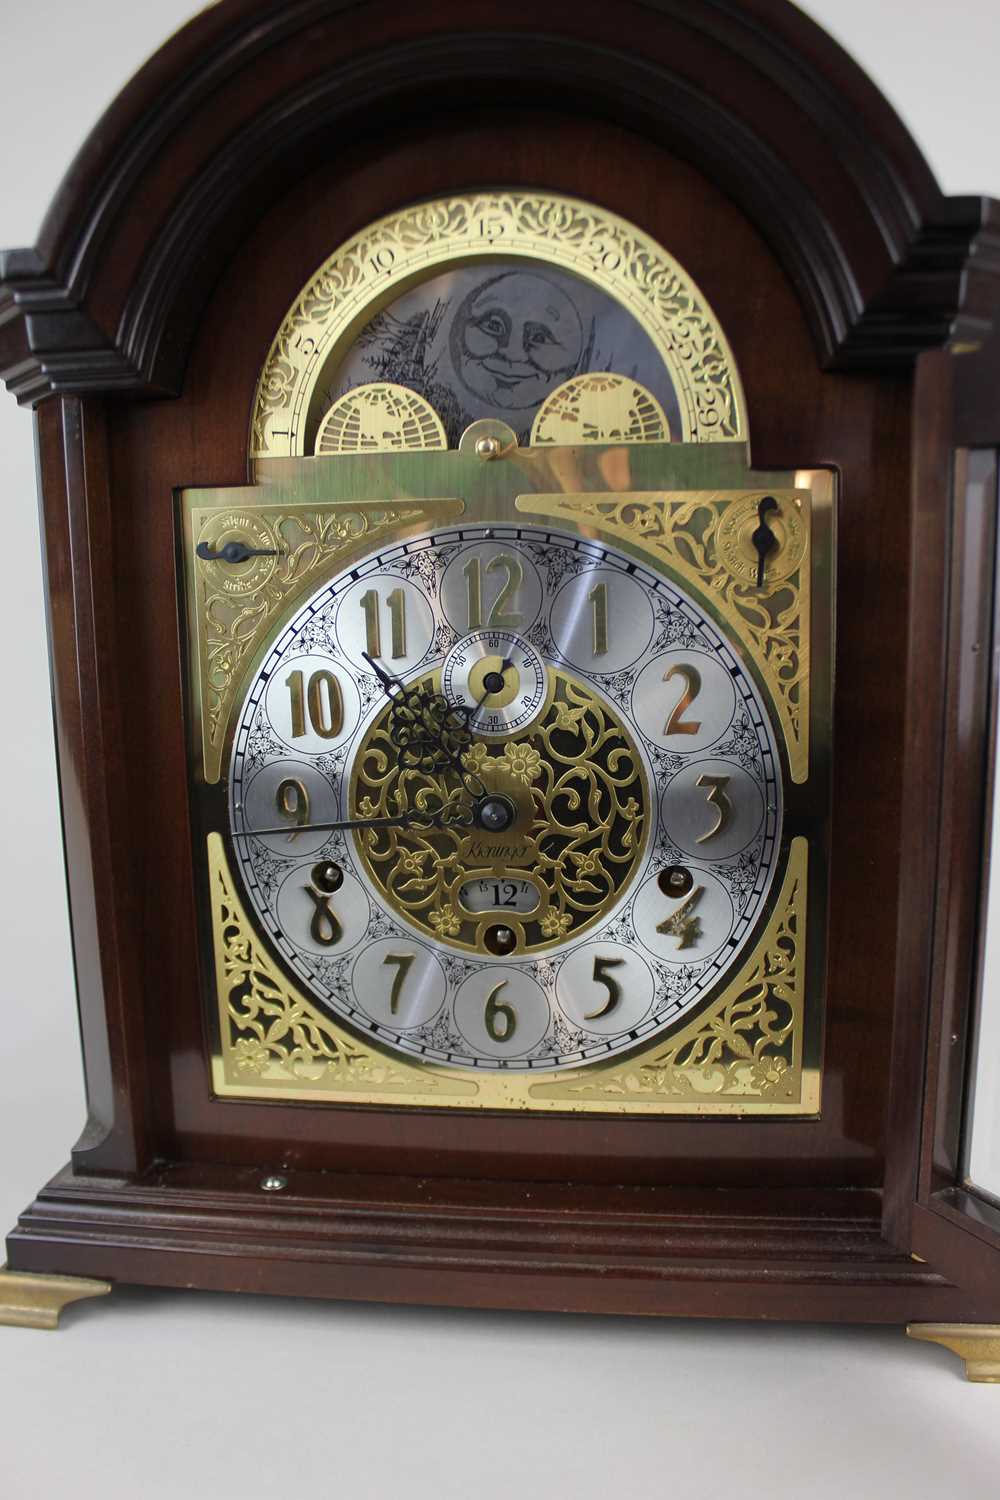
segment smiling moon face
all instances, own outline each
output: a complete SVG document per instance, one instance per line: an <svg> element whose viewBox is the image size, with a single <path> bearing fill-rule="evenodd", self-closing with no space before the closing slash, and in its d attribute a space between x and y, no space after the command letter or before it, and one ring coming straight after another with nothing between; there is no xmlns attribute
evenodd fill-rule
<svg viewBox="0 0 1000 1500"><path fill-rule="evenodd" d="M536 407L554 388L576 372L583 352L582 320L568 295L551 281L540 275L517 272L496 276L473 290L460 305L453 320L450 339L452 360L459 382L477 398L503 410L519 411Z"/></svg>

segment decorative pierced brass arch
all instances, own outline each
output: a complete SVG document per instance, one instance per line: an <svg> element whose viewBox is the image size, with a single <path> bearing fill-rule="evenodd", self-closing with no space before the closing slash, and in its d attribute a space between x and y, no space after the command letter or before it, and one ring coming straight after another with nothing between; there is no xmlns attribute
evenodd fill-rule
<svg viewBox="0 0 1000 1500"><path fill-rule="evenodd" d="M311 445L310 413L324 373L333 370L363 325L410 287L442 271L500 259L567 271L609 295L633 315L660 356L676 392L681 422L680 440L698 443L748 439L746 405L734 357L715 315L688 273L664 248L634 225L590 203L545 193L494 190L420 203L379 220L336 250L297 295L271 346L258 383L251 423L250 452L255 460L305 455Z"/></svg>

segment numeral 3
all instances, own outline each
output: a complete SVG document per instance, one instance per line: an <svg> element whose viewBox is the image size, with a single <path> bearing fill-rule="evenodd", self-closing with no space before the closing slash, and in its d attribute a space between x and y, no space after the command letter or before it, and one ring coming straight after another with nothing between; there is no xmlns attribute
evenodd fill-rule
<svg viewBox="0 0 1000 1500"><path fill-rule="evenodd" d="M730 776L716 776L703 774L698 777L696 785L707 789L707 800L716 812L716 819L712 827L706 832L697 838L696 842L702 844L715 837L727 827L733 814L733 805L725 790L730 780Z"/></svg>

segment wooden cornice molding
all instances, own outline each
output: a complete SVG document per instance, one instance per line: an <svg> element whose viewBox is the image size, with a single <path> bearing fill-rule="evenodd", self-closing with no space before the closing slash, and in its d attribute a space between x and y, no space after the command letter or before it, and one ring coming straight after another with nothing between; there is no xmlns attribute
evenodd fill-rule
<svg viewBox="0 0 1000 1500"><path fill-rule="evenodd" d="M0 255L0 374L20 402L33 404L50 394L179 392L197 321L213 283L266 203L328 158L333 140L347 145L378 129L401 129L428 109L522 103L603 115L661 142L696 165L733 197L766 237L802 296L823 365L845 368L888 368L948 342L981 343L991 331L1000 270L995 206L976 198L945 199L916 145L884 97L836 43L786 0L625 0L613 10L553 0L541 10L526 0L441 0L429 13L405 12L383 0L303 0L290 4L224 0L184 27L127 85L89 137L59 190L35 248Z"/></svg>
<svg viewBox="0 0 1000 1500"><path fill-rule="evenodd" d="M154 388L97 325L67 287L48 268L35 249L0 252L0 371L8 388L21 404L33 405L49 394L148 390L153 395Z"/></svg>

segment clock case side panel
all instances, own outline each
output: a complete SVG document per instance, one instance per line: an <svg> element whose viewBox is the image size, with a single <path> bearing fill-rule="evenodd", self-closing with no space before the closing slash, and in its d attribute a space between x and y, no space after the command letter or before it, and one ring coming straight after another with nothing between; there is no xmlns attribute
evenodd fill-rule
<svg viewBox="0 0 1000 1500"><path fill-rule="evenodd" d="M74 1166L85 1172L139 1172L149 1163L151 1152L143 1014L134 1001L138 992L135 948L127 936L138 924L128 853L136 811L123 797L122 718L129 710L116 663L114 520L109 480L106 411L101 402L58 396L43 402L35 415L53 705L63 838L88 1116L73 1153Z"/></svg>
<svg viewBox="0 0 1000 1500"><path fill-rule="evenodd" d="M911 1095L909 1129L896 1133L901 1142L898 1198L887 1200L887 1232L950 1277L986 1295L1000 1286L1000 1211L967 1180L965 1160L975 1021L983 977L979 968L985 925L984 887L989 877L988 785L992 776L996 634L998 529L1000 525L1000 339L995 337L954 357L924 355L918 374L918 397L929 414L925 437L917 449L917 476L926 497L934 479L937 504L923 506L923 521L913 563L939 607L924 620L925 648L914 655L914 718L922 717L926 731L913 745L906 769L915 794L934 800L924 825L933 829L910 872L914 903L922 898L927 914L923 947L927 954L927 1049L900 1068L901 1084L909 1074L922 1107L915 1120ZM1000 204L994 204L982 248L984 262L1000 254Z"/></svg>

